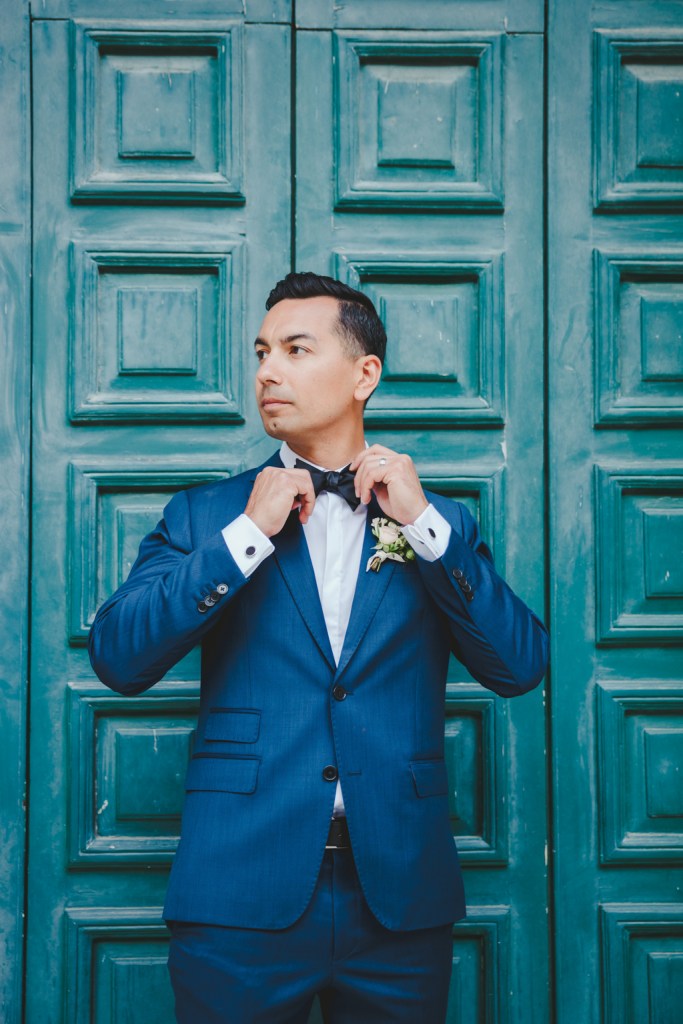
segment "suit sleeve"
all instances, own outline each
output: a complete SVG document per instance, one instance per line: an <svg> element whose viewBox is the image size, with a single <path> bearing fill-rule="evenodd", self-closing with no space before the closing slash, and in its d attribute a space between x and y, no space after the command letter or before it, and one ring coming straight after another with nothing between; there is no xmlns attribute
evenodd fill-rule
<svg viewBox="0 0 683 1024"><path fill-rule="evenodd" d="M477 681L502 696L513 696L526 692L539 684L547 668L548 654L548 635L544 624L511 589L495 569L490 550L482 539L476 521L464 506L451 504L451 509L440 508L452 525L450 540L442 557L431 562L418 558L417 562L423 581L447 622L453 652Z"/></svg>
<svg viewBox="0 0 683 1024"><path fill-rule="evenodd" d="M221 531L196 548L192 544L188 495L179 491L164 509L164 517L142 541L137 558L126 581L99 609L89 634L88 647L93 669L103 683L122 694L135 695L149 688L194 647L215 622L216 617L247 581L230 552Z"/></svg>

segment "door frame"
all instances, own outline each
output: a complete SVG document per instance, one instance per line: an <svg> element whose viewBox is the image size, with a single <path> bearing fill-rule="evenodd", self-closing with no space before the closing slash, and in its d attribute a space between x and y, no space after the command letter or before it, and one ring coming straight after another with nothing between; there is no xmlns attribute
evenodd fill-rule
<svg viewBox="0 0 683 1024"><path fill-rule="evenodd" d="M3 568L0 590L0 633L6 642L0 645L0 679L3 688L0 703L0 776L4 780L0 793L0 820L2 824L0 857L0 1017L10 1023L22 1019L24 949L27 767L26 752L28 689L27 669L29 632L30 402L31 344L30 325L31 272L30 113L30 26L28 0L0 0L0 18L3 28L3 50L12 59L0 62L0 133L4 141L2 177L0 235L0 322L4 328L0 346L0 380L5 381L3 414L0 420L0 449L3 455L2 529L0 533L0 563Z"/></svg>

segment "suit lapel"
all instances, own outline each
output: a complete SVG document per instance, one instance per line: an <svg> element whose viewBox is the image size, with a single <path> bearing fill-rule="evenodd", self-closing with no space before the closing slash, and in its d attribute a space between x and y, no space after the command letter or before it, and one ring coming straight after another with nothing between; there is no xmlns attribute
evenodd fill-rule
<svg viewBox="0 0 683 1024"><path fill-rule="evenodd" d="M293 510L279 534L271 538L275 550L274 554L292 598L318 647L332 669L336 667L318 591L314 572L305 536L297 512ZM252 485L260 470L267 466L283 467L279 449L263 464L253 471Z"/></svg>
<svg viewBox="0 0 683 1024"><path fill-rule="evenodd" d="M332 669L336 667L318 591L314 572L305 536L297 512L293 510L280 533L271 539L275 547L275 555L288 588L313 638Z"/></svg>
<svg viewBox="0 0 683 1024"><path fill-rule="evenodd" d="M365 570L376 541L371 528L372 518L384 515L373 494L368 506L367 517L363 546L350 617L337 670L337 678L343 672L367 631L384 595L395 568L396 562L386 560L378 572Z"/></svg>
<svg viewBox="0 0 683 1024"><path fill-rule="evenodd" d="M362 551L349 621L338 666L335 662L306 539L296 511L292 512L281 532L271 539L275 549L275 556L293 600L319 649L338 677L345 669L367 631L383 597L394 571L396 562L385 560L379 572L366 571L366 566L376 541L371 528L372 518L384 515L374 495L368 506ZM254 478L264 465L283 466L278 451L252 474Z"/></svg>

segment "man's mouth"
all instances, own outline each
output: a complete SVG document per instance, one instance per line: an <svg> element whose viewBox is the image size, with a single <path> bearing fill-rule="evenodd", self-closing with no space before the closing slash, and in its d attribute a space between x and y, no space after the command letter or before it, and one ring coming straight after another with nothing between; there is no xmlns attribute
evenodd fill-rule
<svg viewBox="0 0 683 1024"><path fill-rule="evenodd" d="M262 408L274 408L290 403L284 400L279 399L275 398L264 398L261 402Z"/></svg>

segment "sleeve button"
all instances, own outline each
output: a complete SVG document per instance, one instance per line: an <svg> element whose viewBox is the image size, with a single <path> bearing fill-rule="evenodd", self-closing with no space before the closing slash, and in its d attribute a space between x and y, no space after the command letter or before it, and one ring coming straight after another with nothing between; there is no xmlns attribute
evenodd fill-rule
<svg viewBox="0 0 683 1024"><path fill-rule="evenodd" d="M457 580L462 579L462 578L464 574L462 570L458 568L454 569L453 570L453 575Z"/></svg>
<svg viewBox="0 0 683 1024"><path fill-rule="evenodd" d="M247 556L252 557L256 552L256 548L252 545L251 545L246 548L246 552L245 552Z"/></svg>
<svg viewBox="0 0 683 1024"><path fill-rule="evenodd" d="M197 611L202 614L207 612L208 608L208 607L204 601L200 601L197 606Z"/></svg>
<svg viewBox="0 0 683 1024"><path fill-rule="evenodd" d="M436 536L436 534L433 528L429 527L428 530L429 535L433 538L437 537Z"/></svg>
<svg viewBox="0 0 683 1024"><path fill-rule="evenodd" d="M223 583L219 583L216 588L217 593L222 596L228 592L228 588L227 584Z"/></svg>

